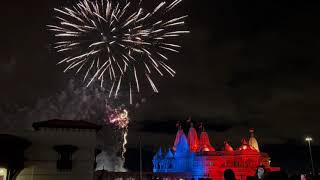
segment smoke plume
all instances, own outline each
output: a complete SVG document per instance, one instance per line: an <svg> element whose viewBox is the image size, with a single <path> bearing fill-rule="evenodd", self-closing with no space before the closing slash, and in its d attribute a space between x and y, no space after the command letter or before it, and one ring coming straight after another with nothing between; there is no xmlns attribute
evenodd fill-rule
<svg viewBox="0 0 320 180"><path fill-rule="evenodd" d="M106 107L115 107L116 105L108 98L108 94L98 85L92 85L87 88L80 85L75 81L71 80L65 90L64 90L51 97L41 99L36 103L34 107L20 107L16 105L5 105L0 108L0 117L2 117L1 126L2 129L31 129L33 122L55 119L70 120L86 120L103 126L99 133L97 135L97 141L99 146L103 152L100 156L104 156L103 157L101 162L107 170L120 171L126 171L123 167L124 161L122 158L118 157L122 148L119 140L122 136L122 133L113 128L104 121L107 116L106 111Z"/></svg>

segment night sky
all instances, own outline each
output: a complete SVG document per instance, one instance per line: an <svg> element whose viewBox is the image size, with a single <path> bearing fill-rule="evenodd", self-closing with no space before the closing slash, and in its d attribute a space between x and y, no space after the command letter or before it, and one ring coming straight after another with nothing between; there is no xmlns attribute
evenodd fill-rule
<svg viewBox="0 0 320 180"><path fill-rule="evenodd" d="M157 82L160 94L152 94L151 89L140 97L145 101L137 108L131 108L130 115L132 122L129 129L129 147L133 149L137 147L137 136L142 135L145 150L151 154L160 146L169 147L173 142L176 131L175 123L179 120L185 121L190 116L196 124L203 121L213 144L222 148L224 138L228 139L233 146L238 146L242 137L248 135L248 128L255 127L258 141L276 163L287 168L305 169L308 159L308 150L303 138L309 134L314 138L315 151L319 152L320 136L320 95L320 52L320 5L302 1L271 1L193 0L184 0L177 13L181 15L188 13L187 26L191 33L180 40L183 46L181 53L170 55L172 66L177 70L177 77L162 79ZM73 0L32 0L28 1L3 1L0 15L1 22L0 37L0 94L1 118L18 111L22 108L32 108L41 99L50 97L64 90L73 74L62 74L63 67L55 65L58 59L52 48L52 34L46 30L46 25L52 22L53 8L70 4ZM316 161L320 162L320 156L315 156ZM184 128L188 130L188 125L184 122Z"/></svg>

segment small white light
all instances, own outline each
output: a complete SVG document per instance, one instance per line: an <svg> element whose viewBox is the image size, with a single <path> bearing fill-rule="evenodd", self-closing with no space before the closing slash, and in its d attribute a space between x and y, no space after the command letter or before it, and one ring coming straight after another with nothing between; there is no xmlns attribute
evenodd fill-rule
<svg viewBox="0 0 320 180"><path fill-rule="evenodd" d="M311 140L312 142L312 138L310 137L306 137L305 140L306 141L310 142Z"/></svg>

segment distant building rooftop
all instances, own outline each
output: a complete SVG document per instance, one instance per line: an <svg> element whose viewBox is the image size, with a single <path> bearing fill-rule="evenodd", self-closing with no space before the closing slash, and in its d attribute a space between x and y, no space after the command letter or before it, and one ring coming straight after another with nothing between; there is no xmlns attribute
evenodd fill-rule
<svg viewBox="0 0 320 180"><path fill-rule="evenodd" d="M82 120L67 120L55 119L51 119L53 120L42 121L33 123L32 126L35 130L39 130L41 128L65 128L82 129L89 129L100 130L101 128L101 126L93 123Z"/></svg>
<svg viewBox="0 0 320 180"><path fill-rule="evenodd" d="M28 140L17 136L6 134L0 134L0 140L1 144L0 153L0 165L6 168L11 168L8 170L12 170L14 171L10 171L14 173L17 168L23 167L24 159L24 150L30 146L31 144L32 143ZM1 180L1 175L0 178Z"/></svg>
<svg viewBox="0 0 320 180"><path fill-rule="evenodd" d="M16 136L8 134L0 134L0 141L4 147L12 147L14 149L23 149L28 147L29 145L30 147L31 142L23 138ZM0 153L3 148L2 146L0 149Z"/></svg>

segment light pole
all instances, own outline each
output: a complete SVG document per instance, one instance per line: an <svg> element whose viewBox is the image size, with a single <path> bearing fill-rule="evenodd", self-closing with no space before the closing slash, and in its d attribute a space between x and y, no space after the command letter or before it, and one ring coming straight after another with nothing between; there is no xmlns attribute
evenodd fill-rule
<svg viewBox="0 0 320 180"><path fill-rule="evenodd" d="M315 175L313 161L312 152L311 148L311 144L312 138L308 136L308 137L305 138L305 141L307 141L309 146L309 150L311 163L312 170L312 174Z"/></svg>
<svg viewBox="0 0 320 180"><path fill-rule="evenodd" d="M142 157L141 142L141 136L139 136L139 166L140 164L139 170L139 174L140 180L142 180L143 179L142 174Z"/></svg>

